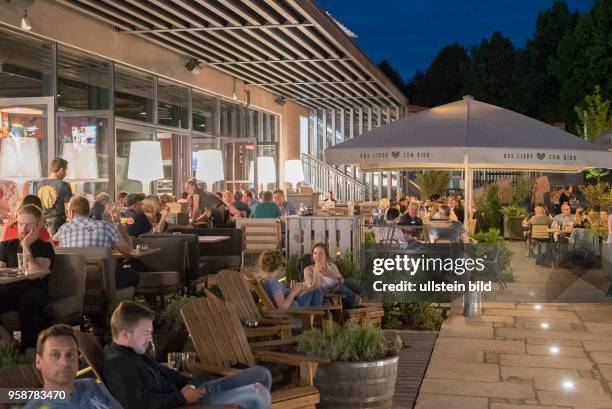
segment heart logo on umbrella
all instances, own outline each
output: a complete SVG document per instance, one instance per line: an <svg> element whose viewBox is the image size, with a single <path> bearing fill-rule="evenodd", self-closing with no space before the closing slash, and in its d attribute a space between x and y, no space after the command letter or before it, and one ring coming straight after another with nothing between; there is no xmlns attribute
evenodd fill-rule
<svg viewBox="0 0 612 409"><path fill-rule="evenodd" d="M539 160L543 160L545 157L545 153L537 153L537 157Z"/></svg>
<svg viewBox="0 0 612 409"><path fill-rule="evenodd" d="M392 154L393 158L398 158L400 154L400 152L398 151L393 151Z"/></svg>

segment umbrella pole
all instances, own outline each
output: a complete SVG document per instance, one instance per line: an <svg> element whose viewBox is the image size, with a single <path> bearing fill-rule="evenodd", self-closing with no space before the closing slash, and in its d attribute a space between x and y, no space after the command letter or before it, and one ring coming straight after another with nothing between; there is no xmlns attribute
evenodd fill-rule
<svg viewBox="0 0 612 409"><path fill-rule="evenodd" d="M465 155L464 164L464 197L465 204L464 215L464 226L468 227L468 223L472 216L472 205L471 207L472 198L473 170L469 168L468 159L467 155Z"/></svg>

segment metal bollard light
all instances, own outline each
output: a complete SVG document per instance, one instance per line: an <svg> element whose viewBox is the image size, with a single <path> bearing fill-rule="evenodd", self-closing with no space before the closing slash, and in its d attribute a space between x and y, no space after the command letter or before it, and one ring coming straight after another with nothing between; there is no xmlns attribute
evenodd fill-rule
<svg viewBox="0 0 612 409"><path fill-rule="evenodd" d="M463 316L480 316L482 313L481 291L466 291L463 295Z"/></svg>

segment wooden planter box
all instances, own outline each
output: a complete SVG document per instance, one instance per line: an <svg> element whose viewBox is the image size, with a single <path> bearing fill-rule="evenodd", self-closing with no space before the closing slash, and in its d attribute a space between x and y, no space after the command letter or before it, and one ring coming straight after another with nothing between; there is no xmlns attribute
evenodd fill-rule
<svg viewBox="0 0 612 409"><path fill-rule="evenodd" d="M397 371L399 356L393 356L382 360L367 362L332 362L324 364L319 364L314 381L316 387L320 393L320 403L316 409L391 409L397 375Z"/></svg>
<svg viewBox="0 0 612 409"><path fill-rule="evenodd" d="M503 238L510 240L524 240L524 230L522 224L524 217L518 216L514 216L510 217L504 217L503 224Z"/></svg>

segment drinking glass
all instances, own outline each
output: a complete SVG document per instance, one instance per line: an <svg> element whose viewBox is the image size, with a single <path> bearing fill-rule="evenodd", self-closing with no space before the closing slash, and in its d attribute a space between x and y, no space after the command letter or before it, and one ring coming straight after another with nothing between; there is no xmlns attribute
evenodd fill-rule
<svg viewBox="0 0 612 409"><path fill-rule="evenodd" d="M182 370L183 371L188 372L189 370L196 361L196 356L195 352L182 352L181 356Z"/></svg>
<svg viewBox="0 0 612 409"><path fill-rule="evenodd" d="M167 359L168 367L172 369L179 370L182 365L182 353L178 352L169 352L167 355Z"/></svg>
<svg viewBox="0 0 612 409"><path fill-rule="evenodd" d="M25 260L24 253L21 252L17 254L18 274L25 274L26 272Z"/></svg>

